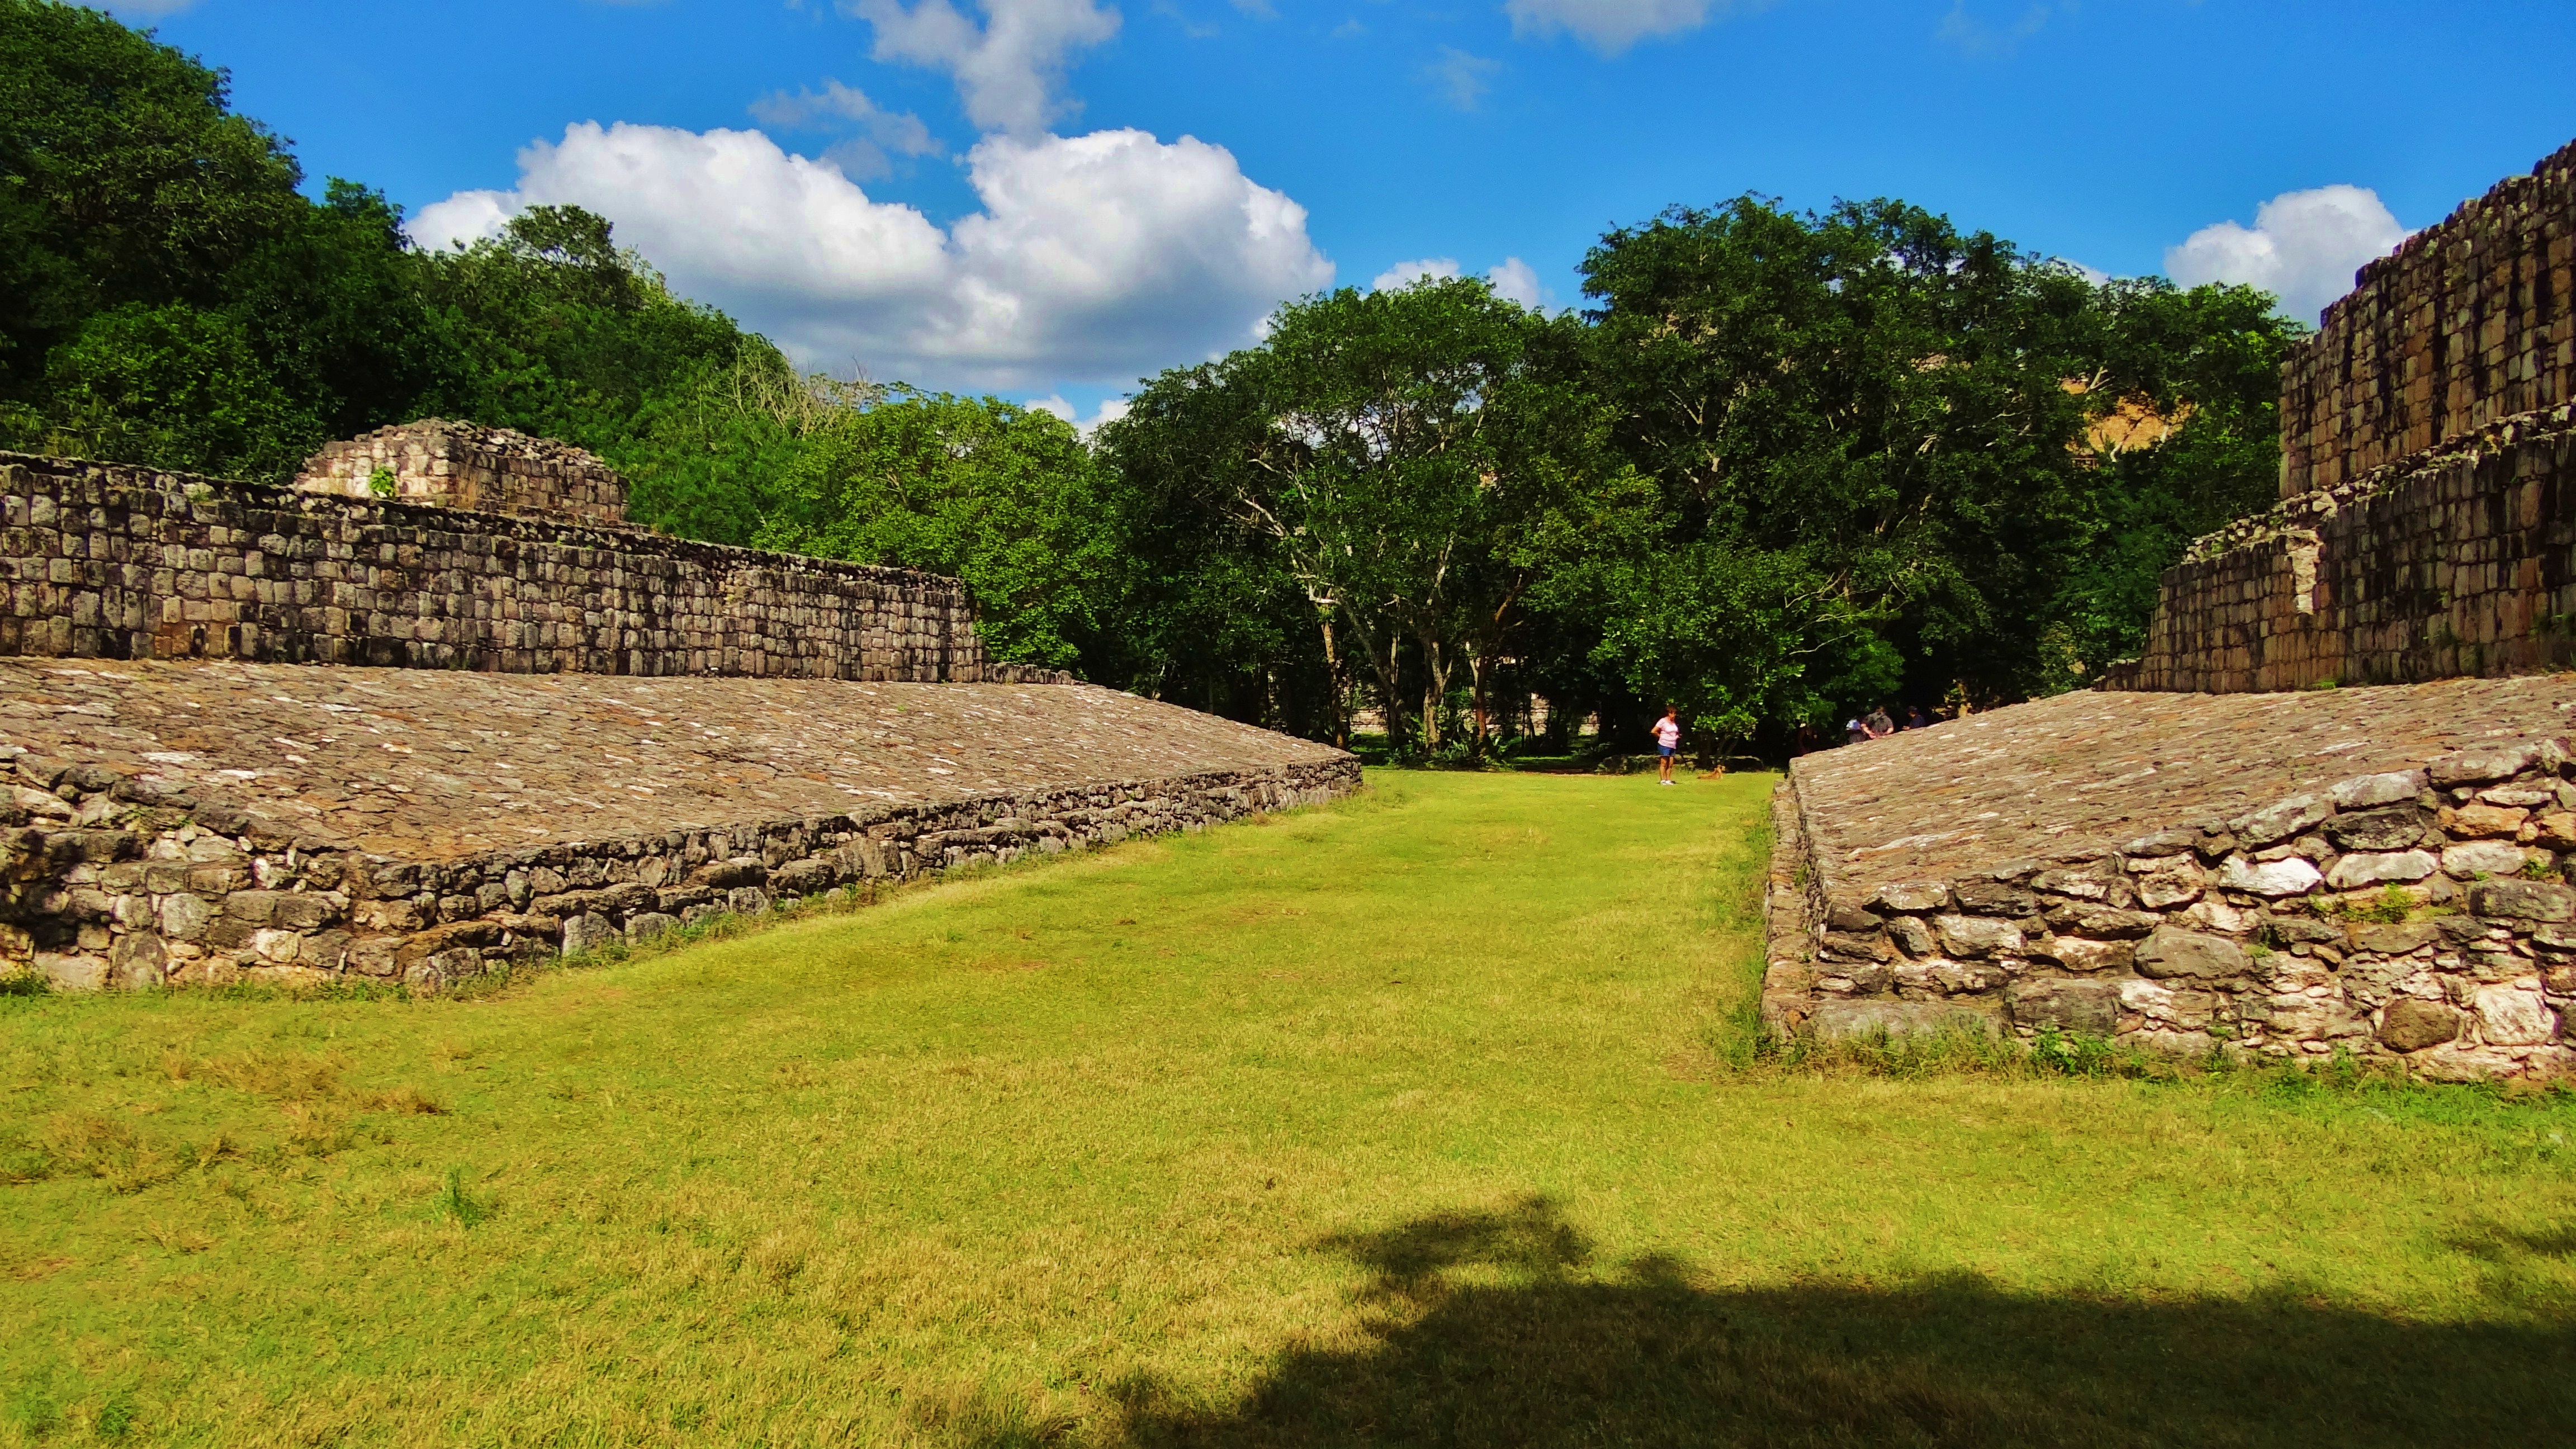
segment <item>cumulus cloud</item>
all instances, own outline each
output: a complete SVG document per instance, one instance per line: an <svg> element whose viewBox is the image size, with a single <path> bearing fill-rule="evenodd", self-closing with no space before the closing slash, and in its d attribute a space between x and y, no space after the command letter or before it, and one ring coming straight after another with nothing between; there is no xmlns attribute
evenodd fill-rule
<svg viewBox="0 0 2576 1449"><path fill-rule="evenodd" d="M1460 263L1450 258L1424 258L1398 262L1376 276L1371 283L1371 291L1387 291L1400 290L1424 278L1450 279L1461 275Z"/></svg>
<svg viewBox="0 0 2576 1449"><path fill-rule="evenodd" d="M977 0L985 20L980 26L947 0L918 0L908 9L901 0L841 0L843 10L866 19L875 30L874 58L944 71L954 80L969 120L982 131L1030 135L1079 107L1061 94L1063 74L1074 52L1105 42L1117 33L1121 16L1088 0Z"/></svg>
<svg viewBox="0 0 2576 1449"><path fill-rule="evenodd" d="M856 130L831 146L824 154L854 180L869 180L892 174L892 156L917 157L939 155L944 149L916 114L885 111L862 92L830 78L821 92L773 93L753 102L749 109L756 119L775 129L813 131Z"/></svg>
<svg viewBox="0 0 2576 1449"><path fill-rule="evenodd" d="M2203 228L2165 253L2166 272L2184 287L2217 281L2255 286L2278 295L2283 313L2313 322L2325 306L2352 290L2354 271L2371 260L2387 255L2409 234L2372 190L2346 184L2280 194L2259 206L2251 229L2231 221Z"/></svg>
<svg viewBox="0 0 2576 1449"><path fill-rule="evenodd" d="M872 375L946 387L1015 388L1066 381L1120 382L1254 341L1261 319L1284 299L1329 285L1334 269L1306 234L1306 210L1282 193L1252 183L1227 150L1187 137L1166 145L1143 131L1115 129L1072 138L988 136L965 157L981 209L943 230L912 206L876 201L833 165L785 152L762 132L583 123L521 152L519 184L511 190L463 192L423 209L410 230L426 245L475 240L529 204L578 204L605 216L685 294L723 307L813 366L861 363Z"/></svg>
<svg viewBox="0 0 2576 1449"><path fill-rule="evenodd" d="M1719 15L1760 9L1767 0L1726 3L1721 0L1508 0L1504 7L1516 36L1549 36L1563 31L1602 55L1618 55L1641 39L1683 33L1706 25L1713 10Z"/></svg>
<svg viewBox="0 0 2576 1449"><path fill-rule="evenodd" d="M1423 71L1437 96L1460 111L1475 111L1490 88L1490 77L1501 70L1501 62L1447 46L1441 46L1438 59Z"/></svg>
<svg viewBox="0 0 2576 1449"><path fill-rule="evenodd" d="M1540 308L1552 300L1552 296L1540 283L1534 268L1518 257L1510 257L1487 272L1488 281L1496 295L1525 307Z"/></svg>

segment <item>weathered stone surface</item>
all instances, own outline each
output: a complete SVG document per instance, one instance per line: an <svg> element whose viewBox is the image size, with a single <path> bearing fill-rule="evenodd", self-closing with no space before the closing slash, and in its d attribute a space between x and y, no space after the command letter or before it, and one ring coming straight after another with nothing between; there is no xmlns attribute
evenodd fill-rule
<svg viewBox="0 0 2576 1449"><path fill-rule="evenodd" d="M1952 957L1981 958L2020 950L2024 943L2023 932L2011 922L1991 918L1946 915L1936 918L1934 924L1944 951Z"/></svg>
<svg viewBox="0 0 2576 1449"><path fill-rule="evenodd" d="M2576 891L2562 885L2515 879L2481 881L2469 888L2470 910L2477 916L2508 917L2534 921L2563 922L2576 918Z"/></svg>
<svg viewBox="0 0 2576 1449"><path fill-rule="evenodd" d="M1916 1033L1959 1032L1993 1034L1998 1022L1993 1010L1958 1003L1887 1000L1826 1001L1816 1006L1809 1025L1818 1035L1829 1038L1867 1036L1882 1031L1892 1036Z"/></svg>
<svg viewBox="0 0 2576 1449"><path fill-rule="evenodd" d="M1938 950L1938 943L1931 928L1916 916L1896 916L1889 921L1888 934L1898 948L1909 956L1920 958L1930 956Z"/></svg>
<svg viewBox="0 0 2576 1449"><path fill-rule="evenodd" d="M2530 816L2526 809L2475 803L2444 812L2439 823L2446 834L2469 839L2503 838L2514 839Z"/></svg>
<svg viewBox="0 0 2576 1449"><path fill-rule="evenodd" d="M1938 911L1947 907L1950 901L1949 888L1937 882L1909 881L1892 881L1879 884L1870 899L1873 906L1883 911L1920 914Z"/></svg>
<svg viewBox="0 0 2576 1449"><path fill-rule="evenodd" d="M2423 771L2415 770L2356 776L2337 782L2328 789L2328 797L2338 810L2353 811L2402 802L2411 802L2426 788Z"/></svg>
<svg viewBox="0 0 2576 1449"><path fill-rule="evenodd" d="M2390 883L2414 883L2430 876L2440 867L2437 858L2428 852L2415 850L2394 853L2346 855L2338 859L2326 876L2327 884L2336 890L2349 890Z"/></svg>
<svg viewBox="0 0 2576 1449"><path fill-rule="evenodd" d="M2437 789L2482 784L2509 778L2530 768L2534 761L2535 748L2527 744L2466 750L2443 756L2428 763L2426 774L2431 785Z"/></svg>
<svg viewBox="0 0 2576 1449"><path fill-rule="evenodd" d="M2059 935L2032 942L2028 947L2029 954L2040 959L2056 961L2069 970L2083 972L2121 971L2129 968L2134 958L2135 942L2123 940L2094 940L2081 937Z"/></svg>
<svg viewBox="0 0 2576 1449"><path fill-rule="evenodd" d="M2305 858L2294 856L2275 861L2257 862L2242 856L2231 856L2221 864L2214 881L2220 888L2272 897L2303 895L2319 884L2324 876Z"/></svg>
<svg viewBox="0 0 2576 1449"><path fill-rule="evenodd" d="M2153 933L2135 950L2135 966L2142 976L2161 979L2183 977L2213 980L2233 978L2246 974L2249 964L2245 951L2237 942L2219 936L2167 927Z"/></svg>
<svg viewBox="0 0 2576 1449"><path fill-rule="evenodd" d="M2441 857L2442 870L2456 879L2467 880L2482 875L2493 876L2518 874L2533 857L2521 846L2498 841L2473 841L2444 848Z"/></svg>
<svg viewBox="0 0 2576 1449"><path fill-rule="evenodd" d="M2399 851L2418 845L2424 838L2426 822L2411 805L2371 809L2340 815L2325 823L2324 834L2338 848L2350 851Z"/></svg>
<svg viewBox="0 0 2576 1449"><path fill-rule="evenodd" d="M2129 866L2136 875L2137 903L2151 911L2159 911L2186 904L2199 898L2205 887L2206 875L2194 856L2178 855L2163 859L2132 859Z"/></svg>
<svg viewBox="0 0 2576 1449"><path fill-rule="evenodd" d="M2557 1024L2535 983L2485 986L2476 989L2473 1008L2481 1041L2489 1045L2511 1046L2534 1045L2553 1040L2557 1033Z"/></svg>
<svg viewBox="0 0 2576 1449"><path fill-rule="evenodd" d="M2121 999L2121 983L2108 980L2025 979L2007 986L2005 996L2007 1013L2014 1026L2109 1037L2116 1029Z"/></svg>
<svg viewBox="0 0 2576 1449"><path fill-rule="evenodd" d="M2459 1013L2446 1005L2412 998L2402 998L2392 1002L2385 1008L2377 1035L2380 1042L2398 1052L2412 1052L2453 1040L2460 1034L2461 1024Z"/></svg>
<svg viewBox="0 0 2576 1449"><path fill-rule="evenodd" d="M2296 836L2327 819L2336 808L2320 794L2301 794L2253 812L2231 823L2231 828L2244 847L2251 848L2265 846Z"/></svg>

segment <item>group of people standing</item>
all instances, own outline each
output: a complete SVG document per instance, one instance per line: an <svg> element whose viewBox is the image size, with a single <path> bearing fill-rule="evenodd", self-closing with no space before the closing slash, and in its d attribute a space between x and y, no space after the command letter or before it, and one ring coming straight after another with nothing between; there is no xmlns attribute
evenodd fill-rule
<svg viewBox="0 0 2576 1449"><path fill-rule="evenodd" d="M1855 744L1892 735L1902 729L1927 729L1933 722L1919 705L1907 707L1902 723L1893 718L1884 705L1873 707L1867 714L1849 719L1846 724L1846 742Z"/></svg>

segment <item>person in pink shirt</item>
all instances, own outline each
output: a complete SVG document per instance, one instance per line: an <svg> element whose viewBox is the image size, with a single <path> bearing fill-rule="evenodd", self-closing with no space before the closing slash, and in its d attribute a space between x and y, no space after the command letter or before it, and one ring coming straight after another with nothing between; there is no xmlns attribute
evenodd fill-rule
<svg viewBox="0 0 2576 1449"><path fill-rule="evenodd" d="M1674 785L1673 770L1682 728L1678 721L1675 708L1670 705L1653 727L1659 755L1660 785Z"/></svg>

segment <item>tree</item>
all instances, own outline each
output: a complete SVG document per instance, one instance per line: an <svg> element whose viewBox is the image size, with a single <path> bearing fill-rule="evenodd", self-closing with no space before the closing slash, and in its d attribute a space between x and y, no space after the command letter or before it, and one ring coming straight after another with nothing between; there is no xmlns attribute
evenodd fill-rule
<svg viewBox="0 0 2576 1449"><path fill-rule="evenodd" d="M1264 539L1310 609L1325 667L1339 677L1363 668L1373 675L1400 750L1405 652L1410 648L1421 688L1415 735L1423 749L1438 749L1454 673L1463 661L1480 682L1510 632L1547 548L1571 531L1555 521L1581 508L1607 424L1570 369L1546 366L1550 352L1568 356L1563 324L1498 298L1478 279L1425 279L1403 290L1364 294L1347 288L1282 308L1262 345L1154 380L1104 436L1121 460L1195 478L1247 532Z"/></svg>

